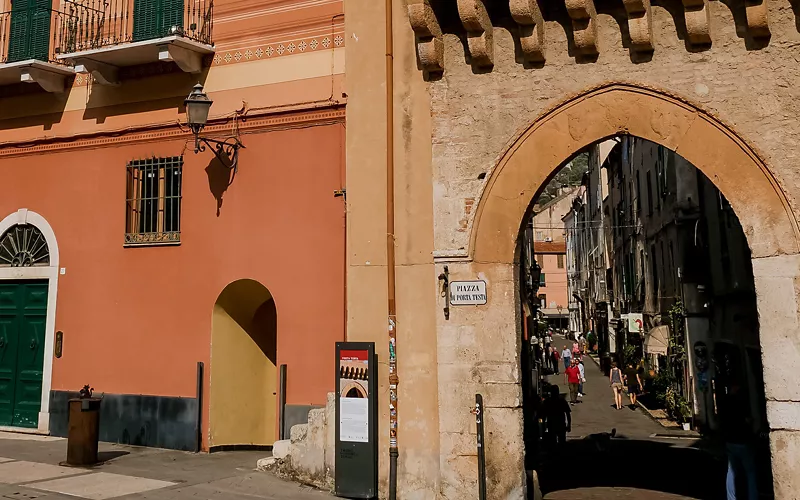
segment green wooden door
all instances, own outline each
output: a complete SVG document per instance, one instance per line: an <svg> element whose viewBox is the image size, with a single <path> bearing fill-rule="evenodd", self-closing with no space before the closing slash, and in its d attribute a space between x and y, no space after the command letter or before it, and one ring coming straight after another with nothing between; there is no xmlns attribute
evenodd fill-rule
<svg viewBox="0 0 800 500"><path fill-rule="evenodd" d="M45 327L47 308L47 282L22 282L0 283L0 425L9 425L21 427L37 427L39 413L41 406L44 354Z"/></svg>
<svg viewBox="0 0 800 500"><path fill-rule="evenodd" d="M150 40L171 35L171 27L183 28L184 10L184 0L134 0L134 18L133 37L134 41Z"/></svg>
<svg viewBox="0 0 800 500"><path fill-rule="evenodd" d="M50 49L51 15L51 0L14 0L12 6L8 51L8 62L14 62L32 59L48 61Z"/></svg>

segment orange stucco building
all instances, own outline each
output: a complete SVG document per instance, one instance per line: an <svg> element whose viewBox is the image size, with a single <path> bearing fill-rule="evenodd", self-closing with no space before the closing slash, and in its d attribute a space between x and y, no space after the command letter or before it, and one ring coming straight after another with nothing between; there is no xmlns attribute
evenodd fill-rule
<svg viewBox="0 0 800 500"><path fill-rule="evenodd" d="M98 3L106 21L91 40L70 29L70 20L82 19L87 2L30 0L7 5L0 17L0 41L13 27L28 23L28 39L7 41L0 51L0 402L0 426L66 433L66 400L87 383L104 396L100 433L103 440L184 449L196 447L199 421L202 448L270 445L279 438L279 366L287 364L285 428L305 420L309 408L323 405L334 381L333 342L345 339L344 69L342 1L217 0L188 3L159 0L133 0L122 7ZM195 139L186 125L184 100L198 81L213 102L202 137L242 142L235 164L231 152L195 151ZM133 22L114 24L125 13Z"/></svg>

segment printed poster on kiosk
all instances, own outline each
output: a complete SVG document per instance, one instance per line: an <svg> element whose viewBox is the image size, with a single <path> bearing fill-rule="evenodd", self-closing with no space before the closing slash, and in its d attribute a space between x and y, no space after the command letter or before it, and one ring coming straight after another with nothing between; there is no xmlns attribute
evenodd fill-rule
<svg viewBox="0 0 800 500"><path fill-rule="evenodd" d="M339 416L340 426L340 441L347 442L369 443L369 354L368 350L340 350L340 357L339 390L340 396Z"/></svg>

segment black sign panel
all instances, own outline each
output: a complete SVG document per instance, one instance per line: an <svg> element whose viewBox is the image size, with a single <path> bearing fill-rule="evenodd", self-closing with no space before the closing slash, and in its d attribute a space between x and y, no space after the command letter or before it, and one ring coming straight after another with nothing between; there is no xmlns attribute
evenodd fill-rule
<svg viewBox="0 0 800 500"><path fill-rule="evenodd" d="M335 494L341 497L357 499L367 499L378 498L378 473L377 404L377 359L375 355L374 343L358 342L336 342L336 420L335 437L336 441L335 472Z"/></svg>

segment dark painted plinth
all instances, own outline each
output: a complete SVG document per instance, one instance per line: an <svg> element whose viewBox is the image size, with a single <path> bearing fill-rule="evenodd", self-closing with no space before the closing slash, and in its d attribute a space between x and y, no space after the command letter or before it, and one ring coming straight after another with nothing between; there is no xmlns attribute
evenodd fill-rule
<svg viewBox="0 0 800 500"><path fill-rule="evenodd" d="M139 395L103 394L101 403L99 437L100 441L124 444L190 451L195 449L195 421L197 413L197 399L187 398ZM50 431L53 436L66 437L68 432L68 400L79 396L77 392L51 391L50 404Z"/></svg>

